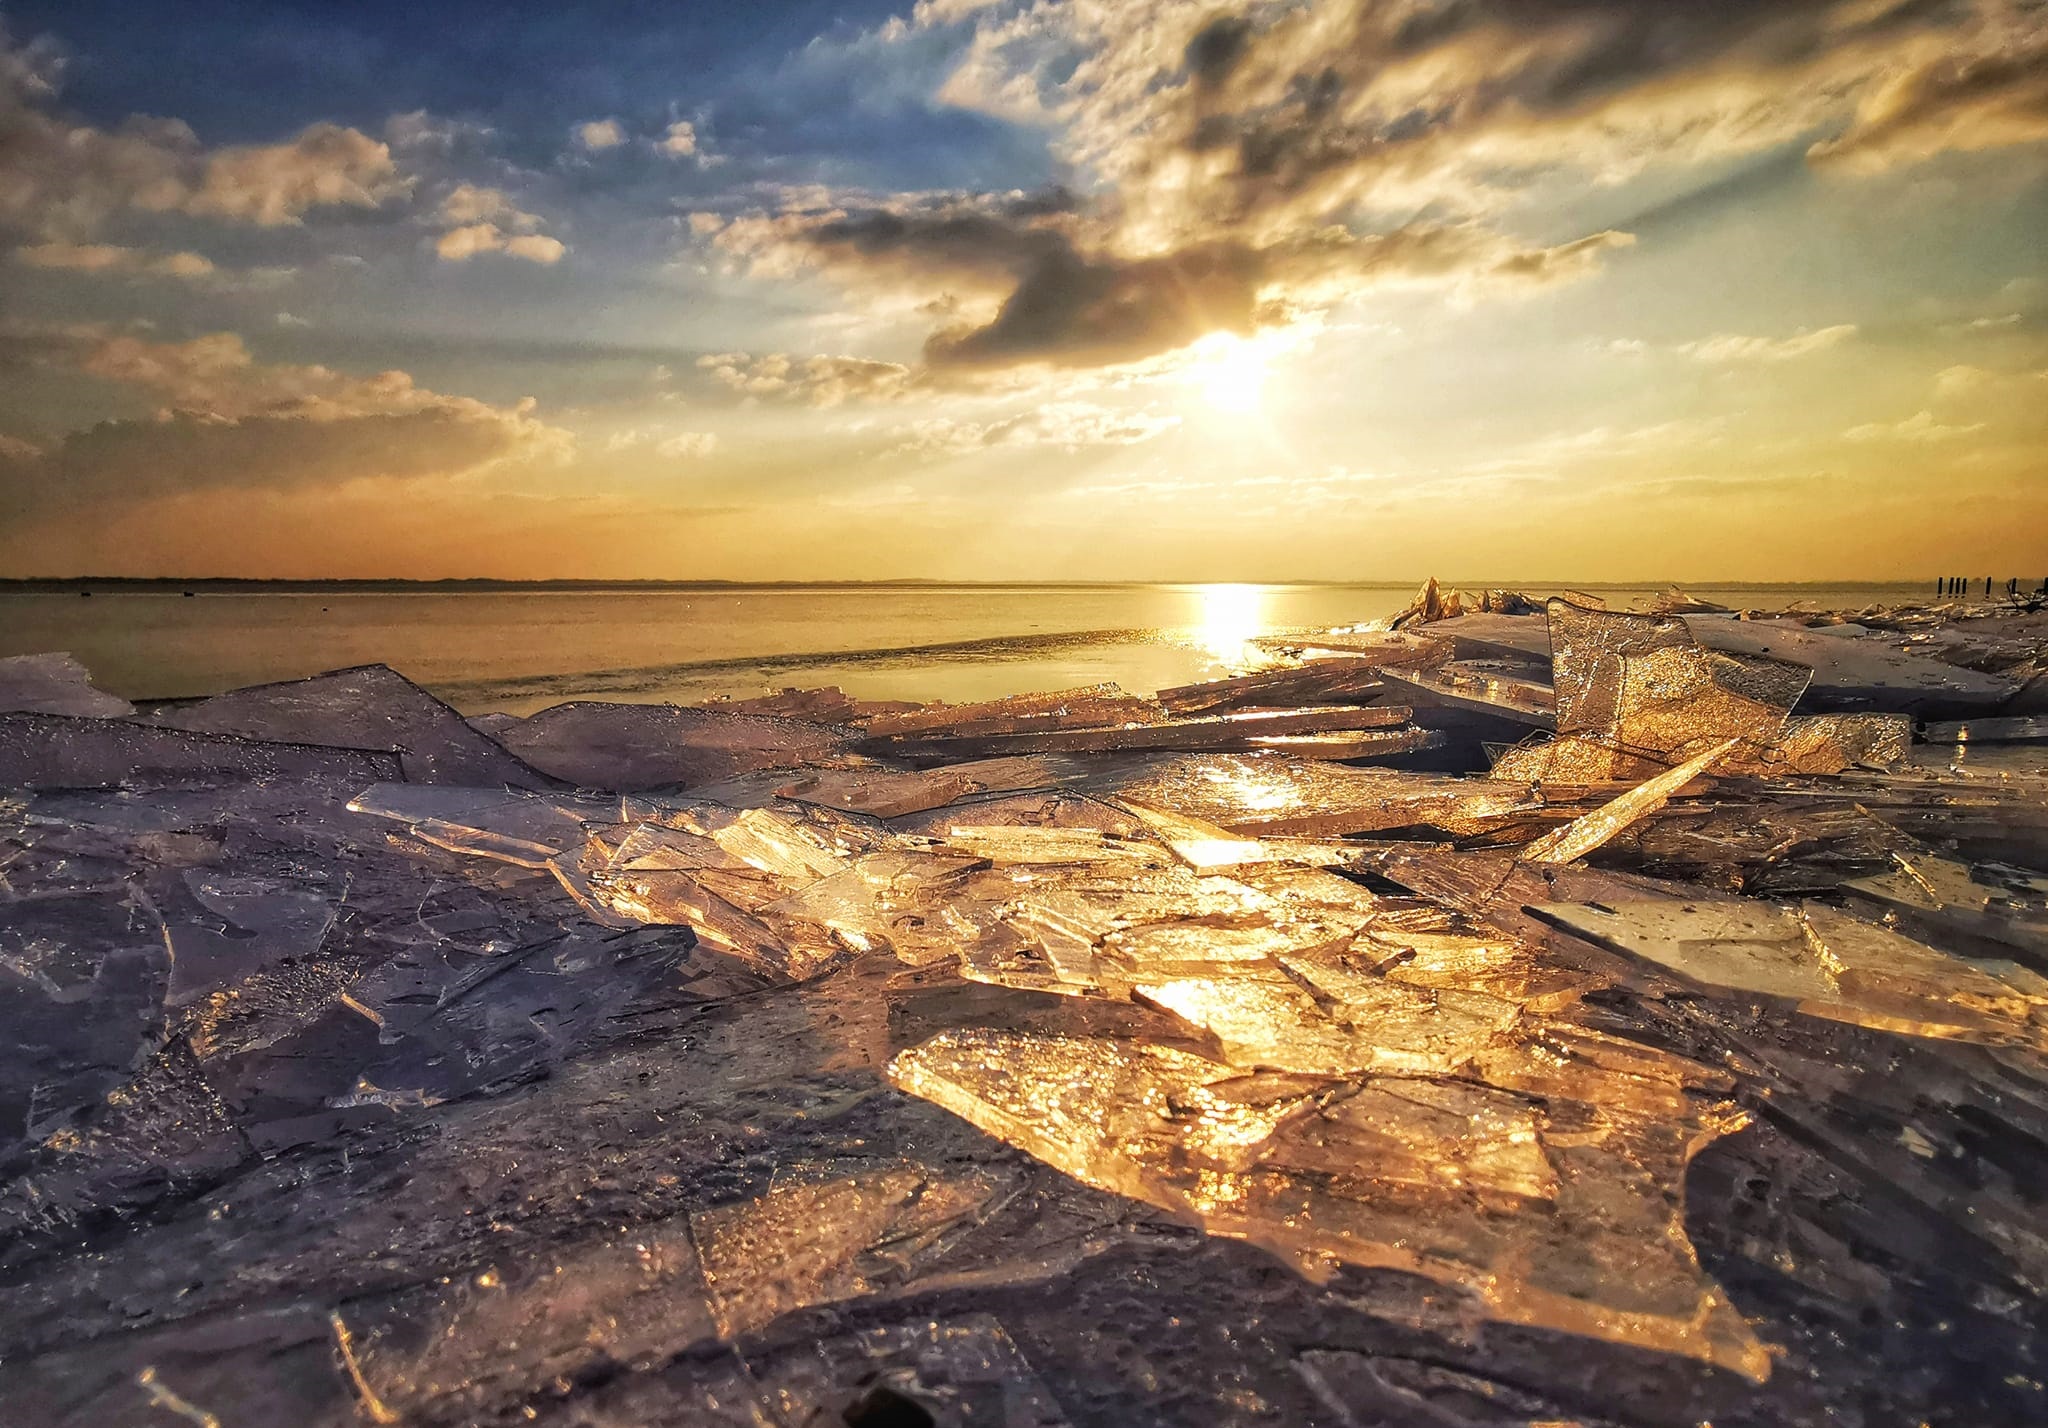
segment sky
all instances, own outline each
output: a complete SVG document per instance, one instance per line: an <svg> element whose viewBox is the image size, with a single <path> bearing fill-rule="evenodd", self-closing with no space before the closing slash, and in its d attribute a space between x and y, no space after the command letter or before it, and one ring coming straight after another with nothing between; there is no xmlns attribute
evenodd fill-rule
<svg viewBox="0 0 2048 1428"><path fill-rule="evenodd" d="M2048 0L987 0L597 3L0 0L0 576L1359 581L1420 576L1710 581L2048 577Z"/></svg>

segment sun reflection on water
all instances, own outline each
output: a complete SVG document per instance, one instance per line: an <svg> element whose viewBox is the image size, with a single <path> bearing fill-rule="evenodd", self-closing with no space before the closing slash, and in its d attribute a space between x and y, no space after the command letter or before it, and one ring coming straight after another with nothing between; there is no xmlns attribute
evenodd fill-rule
<svg viewBox="0 0 2048 1428"><path fill-rule="evenodd" d="M1192 641L1219 664L1234 672L1256 669L1271 661L1252 641L1270 629L1268 617L1269 589L1263 586L1244 584L1211 584L1193 588L1200 602Z"/></svg>

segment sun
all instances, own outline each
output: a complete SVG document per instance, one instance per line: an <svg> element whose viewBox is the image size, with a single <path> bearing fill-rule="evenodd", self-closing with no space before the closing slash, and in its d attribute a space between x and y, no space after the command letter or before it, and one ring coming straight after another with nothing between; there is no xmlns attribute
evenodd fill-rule
<svg viewBox="0 0 2048 1428"><path fill-rule="evenodd" d="M1214 333L1194 344L1190 376L1204 406L1212 410L1233 415L1246 415L1260 409L1271 356L1262 344L1230 333Z"/></svg>
<svg viewBox="0 0 2048 1428"><path fill-rule="evenodd" d="M1195 587L1200 603L1193 641L1216 662L1234 670L1251 667L1259 661L1260 653L1251 641L1268 629L1266 590L1260 586L1241 584L1213 584Z"/></svg>

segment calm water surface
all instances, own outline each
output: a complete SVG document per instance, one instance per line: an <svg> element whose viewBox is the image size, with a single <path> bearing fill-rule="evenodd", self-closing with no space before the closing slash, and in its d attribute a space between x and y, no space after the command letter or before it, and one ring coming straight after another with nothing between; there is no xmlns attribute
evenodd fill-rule
<svg viewBox="0 0 2048 1428"><path fill-rule="evenodd" d="M364 663L388 663L468 712L527 712L572 697L685 702L833 683L859 697L962 700L1112 681L1140 693L1241 669L1258 658L1246 643L1257 635L1364 621L1394 613L1413 598L1414 585L1164 585L1099 587L990 587L744 588L731 590L232 593L0 594L0 655L67 649L87 664L101 686L134 699L186 697ZM1798 599L1837 609L1915 598L1918 587L1788 588L1692 591L1737 607L1780 608ZM1647 601L1656 592L1639 587L1583 587L1616 603Z"/></svg>

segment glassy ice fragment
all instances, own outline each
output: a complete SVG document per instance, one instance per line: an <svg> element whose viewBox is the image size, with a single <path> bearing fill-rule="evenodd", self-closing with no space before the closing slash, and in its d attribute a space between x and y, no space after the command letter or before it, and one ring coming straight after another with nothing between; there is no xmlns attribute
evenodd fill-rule
<svg viewBox="0 0 2048 1428"><path fill-rule="evenodd" d="M1348 762L1377 757L1390 757L1443 746L1444 738L1439 730L1420 728L1404 728L1389 730L1363 730L1284 735L1259 735L1245 741L1245 748L1256 751L1269 751L1309 758Z"/></svg>
<svg viewBox="0 0 2048 1428"><path fill-rule="evenodd" d="M161 926L147 902L119 887L50 896L0 900L0 1057L0 1160L24 1140L37 1140L90 1113L107 1091L128 1080L161 1034L169 968Z"/></svg>
<svg viewBox="0 0 2048 1428"><path fill-rule="evenodd" d="M1060 781L1060 775L1044 760L1018 757L957 764L925 771L872 768L815 771L776 788L777 796L885 818L897 817L945 806L978 794L1049 787Z"/></svg>
<svg viewBox="0 0 2048 1428"><path fill-rule="evenodd" d="M2029 954L2036 968L2048 960L2048 877L2008 868L1980 873L1969 864L1927 853L1891 851L1894 871L1845 883L1843 891L1882 910L1884 916L1910 934L1925 935L1960 953L2004 958L2016 950Z"/></svg>
<svg viewBox="0 0 2048 1428"><path fill-rule="evenodd" d="M843 870L846 859L805 824L783 813L764 808L730 810L702 804L670 820L711 840L722 850L751 867L796 884L807 883Z"/></svg>
<svg viewBox="0 0 2048 1428"><path fill-rule="evenodd" d="M691 1225L721 1337L732 1339L756 1332L788 1312L813 1305L859 1299L906 1278L922 1252L958 1222L976 1213L1000 1191L1000 1181L977 1170L949 1177L915 1164L900 1164L835 1178L781 1178L759 1198L692 1214Z"/></svg>
<svg viewBox="0 0 2048 1428"><path fill-rule="evenodd" d="M1594 730L1580 723L1576 730L1597 733L1624 748L1667 761L1689 758L1708 744L1734 737L1760 749L1774 744L1811 676L1804 667L1754 656L1734 656L1681 644L1621 655L1611 722ZM1605 690L1595 697L1604 702Z"/></svg>
<svg viewBox="0 0 2048 1428"><path fill-rule="evenodd" d="M1372 660L1356 656L1313 659L1299 665L1159 691L1157 698L1171 714L1179 716L1255 708L1279 708L1362 701L1378 694L1385 687Z"/></svg>
<svg viewBox="0 0 2048 1428"><path fill-rule="evenodd" d="M1789 661L1814 671L1807 702L1811 708L1834 711L1872 710L1954 718L1995 711L2017 692L2021 683L2009 675L1985 673L1876 644L1811 630L1792 620L1739 620L1723 616L1693 615L1684 618L1684 624L1699 644L1723 652Z"/></svg>
<svg viewBox="0 0 2048 1428"><path fill-rule="evenodd" d="M1415 696L1415 701L1498 718L1548 731L1557 727L1555 696L1550 685L1499 669L1453 661L1431 670L1387 670L1384 677L1399 697Z"/></svg>
<svg viewBox="0 0 2048 1428"><path fill-rule="evenodd" d="M298 680L243 688L192 704L163 709L150 716L152 722L170 728L270 741L397 752L407 781L485 787L497 785L538 788L559 786L512 756L445 703L384 665L368 665Z"/></svg>
<svg viewBox="0 0 2048 1428"><path fill-rule="evenodd" d="M1155 845L1118 838L1089 828L1047 827L1023 825L979 826L964 824L949 828L943 846L954 853L987 860L999 866L1111 863L1140 864L1162 860L1166 854Z"/></svg>
<svg viewBox="0 0 2048 1428"><path fill-rule="evenodd" d="M406 823L417 836L446 849L535 868L546 867L551 859L579 851L586 840L585 821L613 822L619 817L617 801L535 796L502 789L478 789L406 784L373 784L348 801L348 810Z"/></svg>
<svg viewBox="0 0 2048 1428"><path fill-rule="evenodd" d="M188 869L183 878L184 887L209 918L180 918L165 907L166 936L172 959L171 1005L181 1005L212 989L233 984L275 961L315 957L335 922L335 908L328 898L300 884L267 878L237 877L210 870Z"/></svg>
<svg viewBox="0 0 2048 1428"><path fill-rule="evenodd" d="M909 734L888 738L870 738L862 747L866 752L912 758L934 758L1153 750L1244 749L1260 738L1346 731L1387 730L1406 723L1411 711L1404 707L1332 707L1259 711L1121 725L982 735ZM1412 747L1416 741L1390 736L1371 747Z"/></svg>
<svg viewBox="0 0 2048 1428"><path fill-rule="evenodd" d="M1340 1099L1355 1082L1294 1085L1279 1099L1233 1096L1234 1068L1170 1048L1147 1044L981 1030L945 1032L891 1062L891 1080L1087 1183L1186 1215L1215 1233L1250 1239L1300 1263L1318 1256L1423 1275L1468 1289L1489 1316L1706 1360L1762 1381L1770 1359L1721 1291L1701 1272L1683 1232L1681 1189L1686 1163L1697 1146L1744 1123L1727 1108L1699 1110L1671 1120L1576 1107L1538 1113L1529 1102L1474 1091L1485 1106L1459 1104L1460 1091L1413 1096L1410 1082L1397 1081L1345 1130ZM1530 1190L1549 1198L1549 1214L1499 1213ZM1556 1185L1526 1149L1531 1136Z"/></svg>
<svg viewBox="0 0 2048 1428"><path fill-rule="evenodd" d="M1725 766L1731 772L1760 774L1766 776L1838 774L1853 767L1883 770L1893 768L1907 757L1912 740L1911 717L1902 714L1850 713L1791 718L1770 745L1761 751L1742 749L1728 759Z"/></svg>
<svg viewBox="0 0 2048 1428"><path fill-rule="evenodd" d="M920 1404L927 1403L938 1409L943 1421L994 1428L1068 1428L1069 1419L996 1317L986 1313L867 1329L860 1337L861 1347L879 1369L878 1380Z"/></svg>
<svg viewBox="0 0 2048 1428"><path fill-rule="evenodd" d="M1647 959L1704 986L1792 1001L1807 1014L1910 1035L2048 1050L2048 982L2013 963L1952 957L1886 929L1809 902L1798 909L1748 901L1690 903L1674 899L1587 904L1536 904L1529 910L1566 930Z"/></svg>
<svg viewBox="0 0 2048 1428"><path fill-rule="evenodd" d="M1330 837L1411 827L1430 827L1456 834L1548 823L1544 798L1523 788L1440 775L1347 767L1271 753L1259 755L1208 754L1168 760L1134 770L1105 772L1090 786L1104 795L1142 803L1220 826L1238 835L1265 838L1277 836Z"/></svg>
<svg viewBox="0 0 2048 1428"><path fill-rule="evenodd" d="M0 715L0 786L15 788L153 787L206 784L322 781L361 785L402 777L396 754L259 741L159 728L125 720L19 713Z"/></svg>
<svg viewBox="0 0 2048 1428"><path fill-rule="evenodd" d="M1613 782L1638 782L1655 776L1664 766L1657 760L1578 735L1562 735L1556 738L1521 744L1502 752L1494 761L1488 777L1498 780L1534 784L1586 785Z"/></svg>
<svg viewBox="0 0 2048 1428"><path fill-rule="evenodd" d="M1199 872L1251 862L1270 861L1270 856L1258 840L1235 836L1227 830L1202 820L1127 800L1121 805L1153 830L1181 860Z"/></svg>
<svg viewBox="0 0 2048 1428"><path fill-rule="evenodd" d="M937 704L900 712L877 715L865 725L870 737L971 737L1080 728L1095 728L1157 722L1165 716L1158 702L1133 697L1111 682L1083 688L1021 695L966 705Z"/></svg>
<svg viewBox="0 0 2048 1428"><path fill-rule="evenodd" d="M841 752L847 739L842 730L800 721L673 706L570 702L544 709L498 735L505 748L531 767L581 787L631 791L709 783L750 772L821 762Z"/></svg>
<svg viewBox="0 0 2048 1428"><path fill-rule="evenodd" d="M1694 642L1683 621L1675 617L1624 615L1593 608L1555 597L1546 604L1546 616L1555 698L1556 727L1560 733L1608 733L1619 723L1624 657L1645 655L1655 650L1694 646Z"/></svg>
<svg viewBox="0 0 2048 1428"><path fill-rule="evenodd" d="M2048 741L2048 716L2028 715L2024 716L1979 718L1970 720L1929 723L1924 730L1924 737L1930 743L1947 744L2026 743Z"/></svg>
<svg viewBox="0 0 2048 1428"><path fill-rule="evenodd" d="M343 1304L336 1315L352 1364L368 1394L394 1423L417 1415L465 1419L511 1411L551 1383L621 1366L653 1366L717 1336L687 1220L680 1216L578 1241L534 1259L508 1258L441 1282Z"/></svg>
<svg viewBox="0 0 2048 1428"><path fill-rule="evenodd" d="M903 849L870 854L853 861L845 870L814 882L764 907L764 914L799 918L831 930L861 949L889 948L902 960L916 966L953 957L972 936L973 898L966 890L967 873L982 865L978 858L936 851Z"/></svg>
<svg viewBox="0 0 2048 1428"><path fill-rule="evenodd" d="M1538 863L1568 863L1592 853L1625 829L1665 806L1670 798L1734 749L1738 741L1729 738L1679 765L1647 781L1591 813L1585 815L1530 844L1522 853L1523 861Z"/></svg>
<svg viewBox="0 0 2048 1428"><path fill-rule="evenodd" d="M1512 1004L1450 992L1442 994L1390 981L1329 975L1320 984L1312 980L1316 962L1300 958L1307 980L1331 997L1328 1013L1292 981L1252 975L1198 977L1136 985L1134 995L1212 1035L1230 1065L1306 1075L1348 1076L1358 1074L1449 1075L1466 1065L1479 1050L1502 1036L1517 1014ZM1334 986L1343 997L1328 994Z"/></svg>
<svg viewBox="0 0 2048 1428"><path fill-rule="evenodd" d="M134 714L134 707L127 701L92 687L88 669L66 652L0 657L0 712L28 712L81 717L124 718Z"/></svg>

